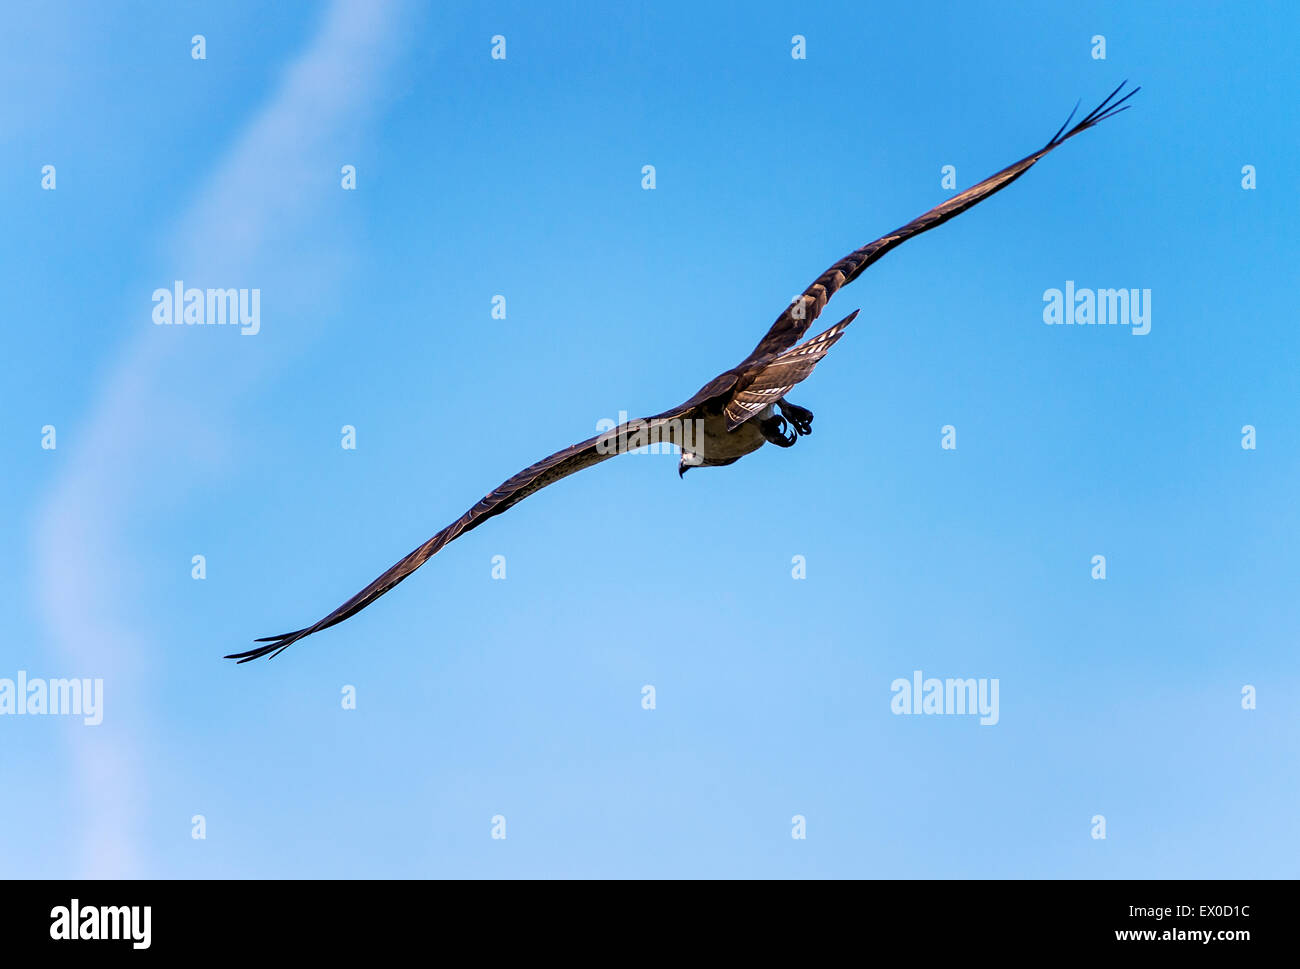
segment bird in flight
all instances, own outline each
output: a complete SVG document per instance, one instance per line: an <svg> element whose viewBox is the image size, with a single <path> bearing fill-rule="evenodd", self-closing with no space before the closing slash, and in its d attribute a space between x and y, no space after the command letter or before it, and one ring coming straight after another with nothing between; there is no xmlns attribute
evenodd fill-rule
<svg viewBox="0 0 1300 969"><path fill-rule="evenodd" d="M685 403L652 417L631 421L551 455L513 476L323 619L295 631L258 640L261 646L225 657L243 663L268 655L273 657L296 642L348 619L396 586L450 542L550 484L620 453L664 440L680 448L679 476L691 468L727 466L769 443L785 449L810 432L814 414L784 397L796 384L808 377L857 315L858 310L802 344L797 344L834 294L894 247L964 212L1020 177L1044 156L1069 139L1124 110L1139 87L1116 99L1127 82L1123 82L1095 109L1070 128L1076 109L1045 146L892 232L852 252L829 268L783 311L755 348L740 364L712 379Z"/></svg>

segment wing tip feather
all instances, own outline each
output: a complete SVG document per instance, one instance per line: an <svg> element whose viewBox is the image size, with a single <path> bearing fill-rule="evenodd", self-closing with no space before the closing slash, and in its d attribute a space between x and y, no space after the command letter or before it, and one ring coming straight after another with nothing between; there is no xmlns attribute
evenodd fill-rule
<svg viewBox="0 0 1300 969"><path fill-rule="evenodd" d="M1135 87L1118 100L1113 100L1129 82L1125 79L1095 108L1071 128L1070 124L1078 110L1077 102L1066 121L1049 141L1043 150L1050 150L1072 137L1131 107L1126 102L1141 90L1140 86Z"/></svg>
<svg viewBox="0 0 1300 969"><path fill-rule="evenodd" d="M246 651L227 655L222 658L233 659L239 665L267 656L272 659L295 642L309 634L313 630L309 627L289 634L282 634L278 636L259 638L255 642L267 644Z"/></svg>

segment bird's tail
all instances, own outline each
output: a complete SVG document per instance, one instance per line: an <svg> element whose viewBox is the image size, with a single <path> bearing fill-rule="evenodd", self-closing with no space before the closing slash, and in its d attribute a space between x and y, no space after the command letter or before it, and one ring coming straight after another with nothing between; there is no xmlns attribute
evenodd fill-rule
<svg viewBox="0 0 1300 969"><path fill-rule="evenodd" d="M769 363L750 384L737 394L727 406L725 411L728 421L728 431L734 430L766 407L780 400L794 385L808 377L817 365L860 312L856 310L828 329L799 345L786 350Z"/></svg>

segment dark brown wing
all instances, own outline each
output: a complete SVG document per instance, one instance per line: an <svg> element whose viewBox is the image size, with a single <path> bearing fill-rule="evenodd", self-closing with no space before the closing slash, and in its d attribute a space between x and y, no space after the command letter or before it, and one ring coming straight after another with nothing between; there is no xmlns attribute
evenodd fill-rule
<svg viewBox="0 0 1300 969"><path fill-rule="evenodd" d="M653 434L670 443L679 443L674 436L683 421L692 419L696 405L730 389L736 379L733 374L724 374L707 385L689 401L677 408L639 421L631 421L556 453L516 474L482 499L463 515L399 561L349 600L318 622L293 632L256 640L266 645L224 657L244 663L268 655L274 655L301 639L341 622L362 610L401 582L450 542L550 484L620 453L651 442L648 438Z"/></svg>
<svg viewBox="0 0 1300 969"><path fill-rule="evenodd" d="M847 326L853 322L859 311L855 310L847 317L824 332L781 354L768 364L726 404L727 430L732 431L768 406L778 401L798 383L810 376L817 364L842 335Z"/></svg>
<svg viewBox="0 0 1300 969"><path fill-rule="evenodd" d="M1066 130L1075 112L1044 147L938 206L891 233L862 247L842 259L825 272L784 310L748 358L736 369L743 370L764 357L781 352L794 344L802 337L836 291L858 277L868 266L901 243L958 215L1016 180L1051 150L1078 134L1127 108L1122 105L1141 88L1136 88L1117 101L1115 97L1124 86L1124 82L1100 105L1072 128Z"/></svg>

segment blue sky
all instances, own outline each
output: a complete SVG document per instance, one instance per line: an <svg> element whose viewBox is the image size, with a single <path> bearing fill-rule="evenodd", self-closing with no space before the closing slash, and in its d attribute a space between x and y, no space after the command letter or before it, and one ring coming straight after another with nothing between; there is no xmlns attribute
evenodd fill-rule
<svg viewBox="0 0 1300 969"><path fill-rule="evenodd" d="M103 678L103 724L56 716L0 716L0 856L8 876L1295 877L1297 873L1300 417L1295 316L1296 13L1292 5L745 5L354 5L25 4L6 7L0 112L8 350L0 361L6 510L0 521L6 624L0 676ZM943 165L962 189L1045 143L1078 98L1087 110L1126 77L1143 86L1131 110L1068 143L1004 193L893 252L833 300L825 325L860 307L860 318L794 398L818 414L812 437L678 480L675 456L627 455L551 487L455 543L371 609L268 662L237 667L220 656L320 618L522 466L595 432L597 420L663 411L745 356L784 304L836 259L944 200ZM260 330L153 325L151 293L175 282L261 290ZM891 683L914 673L999 681L1000 719L893 715ZM1151 290L1151 328L1044 326L1043 293L1066 284Z"/></svg>

